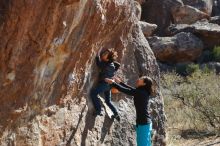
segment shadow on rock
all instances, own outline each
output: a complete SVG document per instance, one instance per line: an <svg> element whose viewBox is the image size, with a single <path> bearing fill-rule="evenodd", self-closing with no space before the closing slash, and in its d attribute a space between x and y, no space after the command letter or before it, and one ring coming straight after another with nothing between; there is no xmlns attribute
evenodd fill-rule
<svg viewBox="0 0 220 146"><path fill-rule="evenodd" d="M111 133L110 132L111 127L114 121L115 120L110 119L107 115L106 113L103 126L101 132L101 140L100 138L101 143L103 143L107 134Z"/></svg>
<svg viewBox="0 0 220 146"><path fill-rule="evenodd" d="M88 133L89 129L91 131L95 124L95 118L96 118L91 112L87 112L87 114L85 120L85 126L84 130L82 134L82 137L81 146L86 146L86 140Z"/></svg>
<svg viewBox="0 0 220 146"><path fill-rule="evenodd" d="M201 138L209 137L214 136L215 136L215 134L211 132L205 131L198 131L193 129L189 129L187 130L183 130L181 133L181 137L185 138L186 139Z"/></svg>
<svg viewBox="0 0 220 146"><path fill-rule="evenodd" d="M79 126L82 120L84 111L85 111L86 107L87 106L84 106L79 117L79 118L76 128L73 128L73 131L70 137L67 142L66 146L70 146L71 144L71 142L76 133Z"/></svg>

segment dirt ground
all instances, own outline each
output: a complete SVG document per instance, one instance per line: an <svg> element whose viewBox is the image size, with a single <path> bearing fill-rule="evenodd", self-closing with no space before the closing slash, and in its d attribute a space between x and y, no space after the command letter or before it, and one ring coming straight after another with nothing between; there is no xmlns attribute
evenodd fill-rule
<svg viewBox="0 0 220 146"><path fill-rule="evenodd" d="M169 146L220 146L220 137L212 136L212 137L196 139L184 139L182 138L169 140L168 145Z"/></svg>

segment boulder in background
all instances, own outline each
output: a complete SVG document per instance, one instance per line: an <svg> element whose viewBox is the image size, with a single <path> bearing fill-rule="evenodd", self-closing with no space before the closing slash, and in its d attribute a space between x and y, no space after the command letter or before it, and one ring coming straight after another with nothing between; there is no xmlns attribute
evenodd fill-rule
<svg viewBox="0 0 220 146"><path fill-rule="evenodd" d="M157 25L155 24L151 24L143 21L139 21L139 24L142 30L144 35L146 36L144 37L148 37L152 35L157 28Z"/></svg>
<svg viewBox="0 0 220 146"><path fill-rule="evenodd" d="M182 6L181 6L174 9L172 9L172 13L175 25L176 24L190 24L194 23L199 20L204 19L209 19L209 15L193 7L186 5Z"/></svg>
<svg viewBox="0 0 220 146"><path fill-rule="evenodd" d="M209 68L208 69L216 71L216 73L220 73L220 62L209 62L207 63L201 64L200 68L203 69Z"/></svg>
<svg viewBox="0 0 220 146"><path fill-rule="evenodd" d="M209 22L212 23L220 25L220 16L214 16L216 17L211 17Z"/></svg>
<svg viewBox="0 0 220 146"><path fill-rule="evenodd" d="M211 49L215 46L216 46L220 45L220 25L211 23L207 22L209 21L204 20L203 21L199 21L195 23L190 25L184 24L171 25L168 29L168 31L167 31L169 35L174 35L181 32L190 32L194 34L202 40L204 44L206 49Z"/></svg>
<svg viewBox="0 0 220 146"><path fill-rule="evenodd" d="M197 59L199 57L203 50L203 42L193 34L189 33L181 32L183 33L176 34L175 36L171 37L152 37L148 38L149 43L156 57L159 61L171 63L186 62L193 61Z"/></svg>
<svg viewBox="0 0 220 146"><path fill-rule="evenodd" d="M211 16L213 4L213 0L182 0L185 5L189 5L202 11L206 13L210 16Z"/></svg>
<svg viewBox="0 0 220 146"><path fill-rule="evenodd" d="M180 6L183 6L183 4L181 0L148 0L142 4L142 13L141 20L149 23L156 24L158 27L157 31L156 29L156 34L160 36L164 36L164 33L167 27L174 22L173 21L171 9L173 9Z"/></svg>

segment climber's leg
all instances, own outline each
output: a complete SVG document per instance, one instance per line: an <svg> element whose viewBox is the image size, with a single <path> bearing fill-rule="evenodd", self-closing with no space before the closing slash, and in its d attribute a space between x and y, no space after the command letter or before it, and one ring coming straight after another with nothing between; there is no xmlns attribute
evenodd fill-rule
<svg viewBox="0 0 220 146"><path fill-rule="evenodd" d="M138 125L136 126L137 142L137 146L151 146L151 135L152 127L152 123L145 125Z"/></svg>
<svg viewBox="0 0 220 146"><path fill-rule="evenodd" d="M98 98L98 94L102 93L110 89L110 86L106 83L102 82L100 83L95 87L97 88L92 89L90 93L90 95L92 99L92 101L96 111L96 114L99 115L101 114L101 108L100 99Z"/></svg>
<svg viewBox="0 0 220 146"><path fill-rule="evenodd" d="M105 101L109 108L110 108L114 115L118 115L117 109L115 107L111 101L111 90L106 91L104 93L105 97Z"/></svg>

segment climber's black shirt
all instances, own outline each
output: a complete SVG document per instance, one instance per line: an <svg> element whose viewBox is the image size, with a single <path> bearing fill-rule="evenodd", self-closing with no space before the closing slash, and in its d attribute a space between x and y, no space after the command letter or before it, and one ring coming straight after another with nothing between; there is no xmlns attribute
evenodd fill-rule
<svg viewBox="0 0 220 146"><path fill-rule="evenodd" d="M148 91L142 87L138 87L138 88L131 87L123 83L117 84L119 83L113 83L112 86L116 88L120 91L128 95L130 95L134 97L134 103L136 110L136 122L138 125L142 125L149 124L151 122L151 118L148 109L149 111L149 95L150 95Z"/></svg>
<svg viewBox="0 0 220 146"><path fill-rule="evenodd" d="M105 62L100 60L100 57L97 56L96 59L96 63L99 68L100 68L99 78L102 82L105 78L110 78L114 77L115 74L118 69L119 69L120 65L118 62Z"/></svg>

